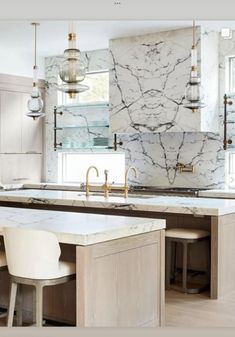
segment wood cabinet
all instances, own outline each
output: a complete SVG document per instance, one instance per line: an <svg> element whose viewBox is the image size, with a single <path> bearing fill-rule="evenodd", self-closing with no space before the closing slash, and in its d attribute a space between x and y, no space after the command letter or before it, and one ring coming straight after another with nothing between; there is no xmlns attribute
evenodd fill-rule
<svg viewBox="0 0 235 337"><path fill-rule="evenodd" d="M27 110L27 102L29 98L29 94L23 92L5 91L1 91L0 94L0 152L3 153L28 153L26 152L42 153L42 119L38 119L34 120L26 116Z"/></svg>
<svg viewBox="0 0 235 337"><path fill-rule="evenodd" d="M38 119L34 120L25 115L28 111L27 104L32 88L32 79L23 77L0 74L0 182L3 184L34 182L40 182L42 174L42 161L43 139L43 119ZM40 86L44 83L40 82Z"/></svg>
<svg viewBox="0 0 235 337"><path fill-rule="evenodd" d="M35 182L40 182L42 174L42 154L0 154L0 175L2 184L17 184Z"/></svg>

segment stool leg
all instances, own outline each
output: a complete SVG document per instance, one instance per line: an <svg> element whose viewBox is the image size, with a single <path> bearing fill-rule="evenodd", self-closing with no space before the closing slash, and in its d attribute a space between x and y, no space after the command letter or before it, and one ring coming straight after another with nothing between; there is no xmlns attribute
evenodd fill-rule
<svg viewBox="0 0 235 337"><path fill-rule="evenodd" d="M177 242L174 242L174 246L173 257L173 281L174 283L177 275Z"/></svg>
<svg viewBox="0 0 235 337"><path fill-rule="evenodd" d="M187 254L188 256L187 251L187 244L185 241L183 244L183 273L182 278L183 290L186 294L187 292Z"/></svg>
<svg viewBox="0 0 235 337"><path fill-rule="evenodd" d="M208 242L207 258L207 264L206 269L207 267L206 274L208 284L210 284L210 277L211 261L211 242L209 237Z"/></svg>
<svg viewBox="0 0 235 337"><path fill-rule="evenodd" d="M17 283L13 282L11 282L10 298L8 311L7 324L8 327L12 327L13 323L13 319L15 306L17 290Z"/></svg>
<svg viewBox="0 0 235 337"><path fill-rule="evenodd" d="M16 314L17 326L22 326L22 288L21 290L22 286L19 284L18 283L17 297L16 310Z"/></svg>
<svg viewBox="0 0 235 337"><path fill-rule="evenodd" d="M171 272L171 264L172 260L171 262L172 250L172 242L169 240L167 240L166 243L166 289L170 289Z"/></svg>
<svg viewBox="0 0 235 337"><path fill-rule="evenodd" d="M36 326L38 327L42 327L43 309L43 287L40 282L35 285L36 289Z"/></svg>

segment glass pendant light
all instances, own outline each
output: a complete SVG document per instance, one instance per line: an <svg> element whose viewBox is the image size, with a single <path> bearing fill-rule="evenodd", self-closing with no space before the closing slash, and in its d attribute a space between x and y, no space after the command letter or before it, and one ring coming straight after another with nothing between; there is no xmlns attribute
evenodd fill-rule
<svg viewBox="0 0 235 337"><path fill-rule="evenodd" d="M75 31L76 31L74 22L69 22L68 43L68 49L64 49L64 55L65 59L62 63L60 68L59 75L63 83L58 86L58 90L68 94L70 98L75 98L77 94L85 91L89 89L89 87L80 83L84 80L86 73L86 69L87 69L85 57L81 54L80 50L76 48L76 35Z"/></svg>
<svg viewBox="0 0 235 337"><path fill-rule="evenodd" d="M188 81L186 88L185 97L186 103L185 101L184 107L192 110L192 112L196 112L197 111L201 108L205 107L205 104L201 101L202 97L202 89L200 83L200 77L198 76L197 51L195 37L195 20L193 20L193 42L191 50L191 69L189 83Z"/></svg>
<svg viewBox="0 0 235 337"><path fill-rule="evenodd" d="M26 115L35 119L39 117L43 117L46 115L42 112L43 106L43 100L42 100L40 92L38 88L38 82L37 73L38 69L37 64L37 27L41 24L34 22L30 24L34 26L34 35L35 39L34 48L34 56L33 77L33 89L31 94L31 98L28 101L28 109L31 111L26 114Z"/></svg>

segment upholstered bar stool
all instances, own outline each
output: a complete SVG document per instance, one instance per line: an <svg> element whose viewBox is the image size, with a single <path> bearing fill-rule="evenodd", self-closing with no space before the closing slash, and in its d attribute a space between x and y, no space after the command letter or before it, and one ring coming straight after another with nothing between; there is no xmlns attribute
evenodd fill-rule
<svg viewBox="0 0 235 337"><path fill-rule="evenodd" d="M59 244L56 235L50 232L28 229L7 227L3 229L6 255L11 282L10 302L8 312L7 326L11 328L13 321L13 317L18 285L30 285L36 287L36 326L38 327L42 326L43 312L43 288L46 286L58 285L69 281L75 279L76 268L74 263L60 261L59 259L61 252Z"/></svg>
<svg viewBox="0 0 235 337"><path fill-rule="evenodd" d="M175 228L166 230L166 284L166 289L174 289L186 293L198 293L206 289L209 285L210 256L210 233L204 230L184 228ZM195 244L201 241L208 241L208 252L206 257L207 261L207 279L206 283L199 287L195 288L188 288L187 284L188 282L188 268L187 270L188 262L188 252L189 244ZM177 244L181 243L183 247L182 275L182 286L178 286L171 282L171 275L172 263L173 265L173 274L175 275L176 262ZM172 244L175 243L175 251L172 255ZM171 260L174 259L174 262Z"/></svg>

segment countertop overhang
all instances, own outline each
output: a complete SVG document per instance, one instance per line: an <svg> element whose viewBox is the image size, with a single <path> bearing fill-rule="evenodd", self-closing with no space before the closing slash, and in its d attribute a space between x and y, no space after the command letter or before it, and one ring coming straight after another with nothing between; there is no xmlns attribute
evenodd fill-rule
<svg viewBox="0 0 235 337"><path fill-rule="evenodd" d="M49 231L55 233L60 243L74 244L84 246L117 239L150 232L165 229L166 225L166 221L162 219L141 218L120 216L66 212L46 210L41 210L18 208L4 207L0 207L0 234L1 236L3 227L21 227L31 229Z"/></svg>

